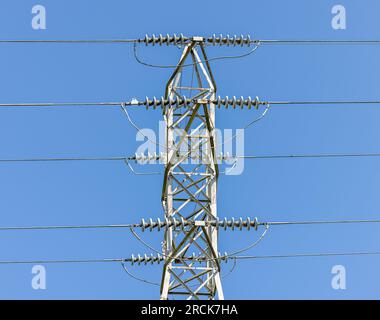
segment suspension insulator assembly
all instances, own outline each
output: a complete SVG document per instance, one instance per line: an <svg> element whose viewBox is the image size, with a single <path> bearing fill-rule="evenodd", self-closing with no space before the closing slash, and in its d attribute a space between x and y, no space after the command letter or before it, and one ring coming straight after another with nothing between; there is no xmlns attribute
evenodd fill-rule
<svg viewBox="0 0 380 320"><path fill-rule="evenodd" d="M260 105L267 105L267 102L261 102L257 95L253 100L249 95L248 99L243 97L237 98L234 95L231 99L227 96L223 98L219 96L215 99L190 99L183 95L181 98L178 97L167 99L163 97L158 98L154 97L151 100L148 96L142 101L134 100L129 104L134 105L144 105L147 109L152 108L154 109L166 107L189 107L193 104L198 103L204 104L208 104L212 103L218 108L225 107L227 110L230 106L234 109L238 108L242 109L245 107L258 109Z"/></svg>
<svg viewBox="0 0 380 320"><path fill-rule="evenodd" d="M187 37L186 37L182 34L181 33L178 37L175 33L172 36L168 34L164 35L160 34L157 36L154 34L150 36L146 34L144 38L139 40L138 42L144 43L147 45L164 45L164 44L168 45L172 44L173 45L183 45L189 42L191 38Z"/></svg>
<svg viewBox="0 0 380 320"><path fill-rule="evenodd" d="M148 254L141 255L139 254L136 256L132 254L130 258L125 259L124 262L129 262L133 265L135 264L139 265L143 264L145 265L149 264L153 265L154 263L159 264L164 261L170 259L177 260L181 260L192 261L200 263L204 261L211 259L199 253L199 254L192 253L192 254L185 257L182 256L178 257L168 257L164 255L159 254L153 255L155 254L146 255ZM226 252L222 255L219 251L217 260L223 261L226 262L229 258L228 254Z"/></svg>
<svg viewBox="0 0 380 320"><path fill-rule="evenodd" d="M216 45L223 46L221 45L234 46L249 46L252 42L250 35L245 36L241 35L240 36L234 35L232 36L228 35L224 36L221 34L217 37L214 33L213 36L206 39L207 43L208 43L215 46Z"/></svg>
<svg viewBox="0 0 380 320"><path fill-rule="evenodd" d="M150 35L146 34L144 38L138 40L139 43L145 43L145 45L161 45L186 45L192 41L201 42L211 45L216 46L249 46L256 41L251 40L250 34L246 36L240 35L241 36L235 35L231 36L227 34L225 36L221 34L217 35L214 34L210 37L187 37L182 34L178 35L175 34L171 35L168 34L164 35L160 34L157 36L154 34Z"/></svg>
<svg viewBox="0 0 380 320"><path fill-rule="evenodd" d="M252 228L257 231L259 225L264 223L259 223L257 218L252 219L248 217L249 218L244 219L241 217L237 219L233 218L229 219L225 218L223 220L199 221L192 221L183 219L167 218L163 220L158 219L156 220L151 219L147 220L143 219L139 225L139 226L143 232L146 230L153 231L155 228L158 232L162 229L172 228L179 228L183 229L189 226L195 226L213 227L217 229L230 230L234 231L236 229L240 231L244 229L248 230L248 231Z"/></svg>

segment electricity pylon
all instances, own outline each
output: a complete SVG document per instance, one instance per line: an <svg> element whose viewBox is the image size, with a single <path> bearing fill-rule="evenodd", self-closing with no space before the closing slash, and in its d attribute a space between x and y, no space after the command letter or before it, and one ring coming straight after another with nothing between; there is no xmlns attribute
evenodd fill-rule
<svg viewBox="0 0 380 320"><path fill-rule="evenodd" d="M200 37L193 37L189 43L185 46L178 64L170 78L166 87L165 98L169 100L180 100L184 98L180 93L184 90L190 93L190 103L170 105L164 108L164 117L166 124L166 153L165 170L162 194L162 202L166 219L182 219L186 221L194 221L193 225L186 227L179 227L173 226L166 229L163 244L163 250L165 257L160 293L163 300L178 296L190 299L213 298L224 299L220 274L220 266L218 258L218 230L206 222L217 220L217 207L216 200L218 173L218 165L216 155L215 126L215 105L210 102L216 99L216 86L206 54L204 46L204 39ZM184 68L192 63L196 85L187 84L188 80L183 75ZM194 252L199 252L199 259L187 259Z"/></svg>

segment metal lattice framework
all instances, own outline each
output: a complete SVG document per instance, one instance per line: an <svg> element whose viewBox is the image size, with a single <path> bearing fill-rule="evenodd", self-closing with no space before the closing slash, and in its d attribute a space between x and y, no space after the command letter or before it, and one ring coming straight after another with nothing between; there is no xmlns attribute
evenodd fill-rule
<svg viewBox="0 0 380 320"><path fill-rule="evenodd" d="M167 99L182 97L181 93L184 89L190 93L191 102L183 106L169 106L164 109L164 116L166 124L166 156L165 171L162 195L162 201L166 219L181 218L195 223L191 226L179 228L171 227L166 230L163 245L163 251L166 258L163 270L161 286L161 299L177 296L198 299L202 298L213 299L217 296L220 300L224 298L220 277L220 266L218 258L218 229L205 222L217 220L216 193L217 189L218 169L215 146L215 105L209 101L215 100L216 86L205 52L203 38L194 37L191 42L186 45L177 67L167 83L165 95ZM192 80L189 86L184 84L183 67L188 62L193 63L193 75L196 79L194 87ZM189 261L185 259L187 253L197 252L206 259L196 261Z"/></svg>
<svg viewBox="0 0 380 320"><path fill-rule="evenodd" d="M270 105L365 105L380 104L380 100L297 101L293 100L279 101L261 101L257 98L216 97L216 86L208 61L247 57L263 44L282 45L305 44L344 44L357 45L380 44L380 40L311 40L252 39L249 35L190 37L183 35L154 35L136 39L70 39L66 40L48 39L30 40L0 39L0 44L23 43L109 44L114 43L134 43L134 56L137 62L146 66L172 69L172 65L153 65L140 60L137 53L137 44L156 46L173 46L184 48L181 58L167 84L165 97L141 100L97 102L0 103L0 108L17 107L87 107L91 106L114 107L122 107L132 125L139 130L130 118L126 107L141 106L151 109L162 108L166 124L166 151L159 154L137 154L131 157L80 157L0 159L1 163L61 161L125 161L133 173L135 173L128 160L140 163L159 161L165 164L165 174L162 195L165 219L151 219L132 224L57 226L38 226L0 227L0 231L129 228L138 240L155 251L156 254L133 255L129 258L52 260L1 260L0 265L76 263L121 263L126 271L132 278L148 283L155 284L146 280L135 277L125 267L124 263L129 262L133 265L164 264L160 291L162 299L180 297L191 298L224 299L220 276L220 262L241 259L272 259L285 258L380 255L380 251L370 252L337 252L303 253L259 256L240 255L260 242L269 226L363 223L380 223L380 219L366 220L352 220L280 221L258 222L257 218L221 219L217 217L216 197L218 174L218 161L226 161L232 158L253 159L314 158L349 157L379 157L380 153L321 154L231 156L228 152L224 154L217 152L215 128L215 108L250 109L265 106L265 110L260 117L249 123L246 127L263 118ZM259 226L264 226L265 230L257 241L247 247L231 253L218 254L218 230L257 230ZM132 230L136 228L152 231L165 231L162 254L146 243ZM205 52L205 45L212 46L254 47L246 53L232 56L221 56L208 59ZM193 66L190 84L184 75L185 67ZM186 97L183 92L189 93Z"/></svg>

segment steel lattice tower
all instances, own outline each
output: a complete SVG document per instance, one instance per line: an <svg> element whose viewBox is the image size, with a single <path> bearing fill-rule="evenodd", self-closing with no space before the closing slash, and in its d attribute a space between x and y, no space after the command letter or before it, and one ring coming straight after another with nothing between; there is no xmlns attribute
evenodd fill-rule
<svg viewBox="0 0 380 320"><path fill-rule="evenodd" d="M220 299L224 299L220 276L220 266L218 258L218 232L216 228L208 225L206 221L214 221L217 217L216 192L217 192L218 166L216 158L215 131L215 105L209 101L215 99L216 86L206 54L204 46L204 38L194 37L185 47L178 64L166 86L165 99L184 99L179 91L186 90L191 93L190 100L194 102L167 106L164 110L164 117L166 124L166 157L165 170L162 194L162 201L166 219L182 219L196 222L192 227L171 227L166 230L163 245L163 251L166 257L163 272L161 286L161 300L176 296L198 299L202 298L213 299L217 296ZM184 65L193 63L193 71L195 75L196 86L184 84L183 71ZM185 259L194 252L201 258L190 260Z"/></svg>

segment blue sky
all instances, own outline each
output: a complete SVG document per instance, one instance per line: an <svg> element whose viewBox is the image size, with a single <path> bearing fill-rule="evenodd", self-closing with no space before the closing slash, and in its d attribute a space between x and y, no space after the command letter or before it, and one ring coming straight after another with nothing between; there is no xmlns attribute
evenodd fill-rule
<svg viewBox="0 0 380 320"><path fill-rule="evenodd" d="M231 1L101 1L3 0L0 5L0 39L31 39L135 38L154 33L183 33L187 35L247 34L260 39L380 39L377 13L380 8L378 1L307 1L301 0ZM0 164L1 226L108 224L136 222L143 218L163 216L160 201L162 176L134 176L122 162ZM222 217L257 216L259 220L374 219L380 216L380 181L379 160L375 158L349 159L249 160L242 175L219 177L218 214ZM135 63L131 45L18 45L1 45L0 102L89 101L118 101L162 95L171 70L150 69ZM258 96L263 100L300 100L379 99L380 46L268 46L261 47L249 58L216 62L212 64L220 96ZM135 131L118 108L76 108L50 109L0 109L0 158L132 155L139 145ZM226 298L253 299L379 299L380 282L378 276L380 257L331 257L277 260L242 261L223 283ZM264 119L245 132L245 151L247 155L316 153L379 152L380 110L375 106L345 106L273 107ZM84 264L80 265L47 265L47 290L33 290L31 286L31 266L0 266L0 299L157 299L158 289L131 279L118 264ZM0 233L0 260L116 258L148 251L125 230L14 232ZM263 242L249 253L255 255L313 252L379 251L379 225L345 225L341 226L273 227ZM216 117L218 128L241 128L259 113L255 111L231 111L219 110ZM258 233L234 231L220 234L220 251L233 251L254 241ZM141 47L140 54L151 63L176 63L180 53L177 48ZM140 126L157 130L161 112L140 110L130 112ZM31 29L31 7L36 4L45 5L47 12L47 31ZM347 30L331 29L331 7L339 3L347 9ZM331 268L338 264L346 266L347 290L333 290ZM157 282L161 275L161 265L130 268L137 275ZM240 48L208 48L209 56L242 53ZM143 233L146 240L159 248L162 233ZM224 273L232 266L225 265Z"/></svg>

